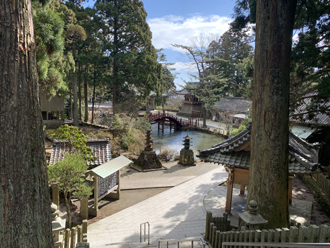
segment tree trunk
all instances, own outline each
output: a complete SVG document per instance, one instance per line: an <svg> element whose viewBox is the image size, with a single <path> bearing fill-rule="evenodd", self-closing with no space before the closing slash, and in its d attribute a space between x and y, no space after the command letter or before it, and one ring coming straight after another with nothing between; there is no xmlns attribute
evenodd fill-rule
<svg viewBox="0 0 330 248"><path fill-rule="evenodd" d="M79 112L78 110L79 114L78 117L81 122L82 118L82 102L81 87L81 83L82 79L81 74L81 67L79 62L79 76L78 91L78 97L79 107L78 105Z"/></svg>
<svg viewBox="0 0 330 248"><path fill-rule="evenodd" d="M94 70L94 77L93 88L92 103L92 118L91 123L94 123L94 105L96 89L95 76L95 67Z"/></svg>
<svg viewBox="0 0 330 248"><path fill-rule="evenodd" d="M73 74L73 100L74 104L73 109L73 124L74 126L78 126L79 125L78 120L78 102L77 85L77 70L76 65ZM75 61L76 52L75 43L76 42L73 42L73 49L72 47L73 57Z"/></svg>
<svg viewBox="0 0 330 248"><path fill-rule="evenodd" d="M257 0L257 7L256 41L254 79L253 86L252 132L251 139L251 154L248 191L248 198L247 203L251 200L256 200L259 206L259 212L263 217L269 221L268 228L283 227L287 227L289 223L288 206L288 137L289 103L290 59L293 24L295 12L296 0L275 0L265 1Z"/></svg>
<svg viewBox="0 0 330 248"><path fill-rule="evenodd" d="M71 121L72 119L72 89L70 89L69 96L69 115L68 117Z"/></svg>
<svg viewBox="0 0 330 248"><path fill-rule="evenodd" d="M0 0L0 133L0 242L0 247L53 247L50 212L50 199L46 166L45 161L41 113L39 99L36 58L36 49L32 17L31 0L18 0L14 1Z"/></svg>
<svg viewBox="0 0 330 248"><path fill-rule="evenodd" d="M89 110L88 107L88 90L87 85L87 81L85 78L84 83L84 93L85 109L85 114L84 121L87 122L88 120L89 111L87 110Z"/></svg>
<svg viewBox="0 0 330 248"><path fill-rule="evenodd" d="M67 224L68 222L67 228L71 228L71 217L70 210L71 194L68 192L64 192L64 196L65 202L67 213L67 219L68 217L67 222L68 220Z"/></svg>
<svg viewBox="0 0 330 248"><path fill-rule="evenodd" d="M119 112L118 107L118 101L119 103L118 94L119 78L118 71L119 71L117 62L118 48L119 44L118 35L118 26L119 26L118 22L118 18L115 14L114 19L114 32L113 36L114 40L114 45L113 64L113 74L114 80L112 88L112 92L113 96L112 101L113 114L115 114ZM115 8L118 9L118 6L117 8L118 2L116 1L114 1Z"/></svg>
<svg viewBox="0 0 330 248"><path fill-rule="evenodd" d="M205 108L206 107L202 107L203 122L203 128L206 128L207 126L206 122L207 112Z"/></svg>

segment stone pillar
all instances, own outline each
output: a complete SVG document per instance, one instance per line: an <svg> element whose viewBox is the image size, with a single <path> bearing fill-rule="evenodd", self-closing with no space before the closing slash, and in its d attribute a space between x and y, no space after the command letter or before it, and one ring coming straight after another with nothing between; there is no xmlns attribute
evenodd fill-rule
<svg viewBox="0 0 330 248"><path fill-rule="evenodd" d="M82 220L87 219L88 219L88 197L84 197L80 202L80 212L81 218Z"/></svg>
<svg viewBox="0 0 330 248"><path fill-rule="evenodd" d="M59 189L57 185L53 184L52 187L52 202L57 205L57 209L59 210L60 203L59 196Z"/></svg>
<svg viewBox="0 0 330 248"><path fill-rule="evenodd" d="M93 175L93 179L94 183L93 181L94 195L94 206L92 208L88 208L88 215L95 217L97 216L98 212L98 176L94 174L91 175Z"/></svg>

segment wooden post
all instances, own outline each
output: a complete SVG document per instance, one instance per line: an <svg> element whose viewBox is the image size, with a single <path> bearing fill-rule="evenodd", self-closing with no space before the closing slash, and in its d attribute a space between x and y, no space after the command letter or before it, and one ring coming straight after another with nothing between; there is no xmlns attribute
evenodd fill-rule
<svg viewBox="0 0 330 248"><path fill-rule="evenodd" d="M75 247L76 241L76 227L72 227L74 228L71 228L71 248Z"/></svg>
<svg viewBox="0 0 330 248"><path fill-rule="evenodd" d="M70 248L70 229L66 229L65 234L65 248Z"/></svg>
<svg viewBox="0 0 330 248"><path fill-rule="evenodd" d="M98 192L99 194L98 189L98 176L96 175L94 175L94 202L95 216L99 215L98 214Z"/></svg>
<svg viewBox="0 0 330 248"><path fill-rule="evenodd" d="M82 223L83 221L82 226L83 240L83 242L87 242L87 220L83 220Z"/></svg>
<svg viewBox="0 0 330 248"><path fill-rule="evenodd" d="M232 197L233 191L233 184L234 176L233 169L229 169L227 183L227 190L226 203L225 212L229 214L230 214L231 210Z"/></svg>
<svg viewBox="0 0 330 248"><path fill-rule="evenodd" d="M293 176L289 176L288 187L288 197L289 203L291 206L292 202L292 182Z"/></svg>
<svg viewBox="0 0 330 248"><path fill-rule="evenodd" d="M212 220L212 212L208 211L207 210L206 216L206 220L205 235L205 239L208 240L209 234L209 230L210 224Z"/></svg>
<svg viewBox="0 0 330 248"><path fill-rule="evenodd" d="M77 242L82 242L83 240L82 226L78 226L78 237Z"/></svg>
<svg viewBox="0 0 330 248"><path fill-rule="evenodd" d="M245 193L245 185L241 184L240 187L240 195L244 195Z"/></svg>

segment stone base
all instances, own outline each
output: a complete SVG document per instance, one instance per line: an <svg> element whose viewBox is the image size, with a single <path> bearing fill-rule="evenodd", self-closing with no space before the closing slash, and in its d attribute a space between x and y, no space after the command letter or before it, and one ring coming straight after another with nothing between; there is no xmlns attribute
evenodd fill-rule
<svg viewBox="0 0 330 248"><path fill-rule="evenodd" d="M136 160L134 164L142 169L142 171L146 170L157 169L161 169L163 168L161 163L159 159L157 157L155 151L143 151L140 155L138 159Z"/></svg>
<svg viewBox="0 0 330 248"><path fill-rule="evenodd" d="M190 148L189 150L181 149L180 153L179 164L183 165L184 166L195 166L196 164L194 160L194 154L192 150Z"/></svg>

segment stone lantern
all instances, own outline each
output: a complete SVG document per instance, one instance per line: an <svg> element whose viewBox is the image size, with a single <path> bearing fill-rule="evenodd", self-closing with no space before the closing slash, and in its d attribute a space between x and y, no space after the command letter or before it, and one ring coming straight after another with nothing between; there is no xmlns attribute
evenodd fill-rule
<svg viewBox="0 0 330 248"><path fill-rule="evenodd" d="M256 201L255 200L251 200L248 205L249 211L246 211L242 213L238 213L239 217L239 226L247 226L245 227L249 230L254 230L260 228L261 225L264 225L268 223L268 221L263 218L257 211L258 209L258 205Z"/></svg>
<svg viewBox="0 0 330 248"><path fill-rule="evenodd" d="M52 228L52 232L54 244L54 248L59 247L59 248L63 248L63 235L62 231L66 230L65 229L65 224L66 220L65 219L61 219L58 214L59 214L59 210L57 210L57 205L53 203L51 205L51 210Z"/></svg>
<svg viewBox="0 0 330 248"><path fill-rule="evenodd" d="M184 137L183 143L184 147L180 152L179 164L187 166L192 166L196 165L194 159L194 154L192 150L190 148L190 142L191 138L187 135L188 136Z"/></svg>

